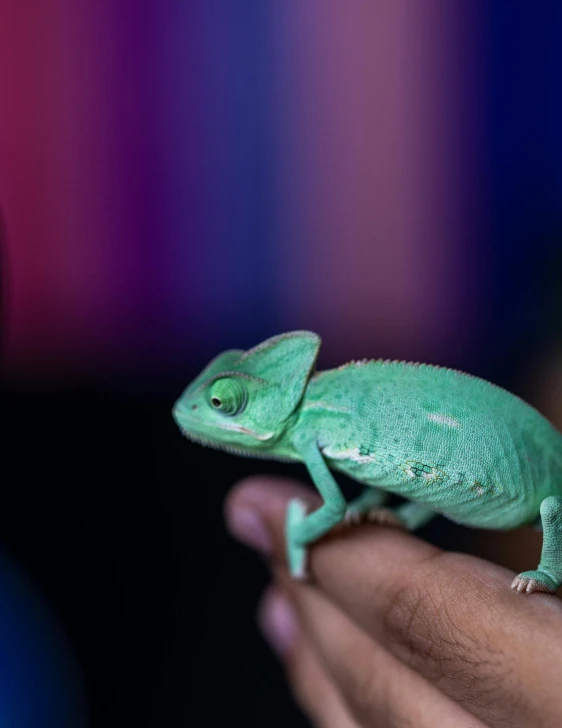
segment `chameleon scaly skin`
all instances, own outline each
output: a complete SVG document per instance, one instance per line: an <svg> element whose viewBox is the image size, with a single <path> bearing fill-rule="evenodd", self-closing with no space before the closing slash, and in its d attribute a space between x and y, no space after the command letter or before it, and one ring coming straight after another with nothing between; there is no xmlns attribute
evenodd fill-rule
<svg viewBox="0 0 562 728"><path fill-rule="evenodd" d="M469 527L504 530L541 522L544 540L538 569L517 575L511 586L518 591L556 591L562 583L562 435L535 409L511 393L477 377L437 366L393 361L360 361L322 372L314 371L321 338L312 332L298 331L278 335L247 351L230 350L216 357L180 396L173 409L173 417L187 438L242 455L304 462L324 504L310 515L299 500L290 501L286 521L287 552L290 571L297 579L305 577L306 547L341 522L367 519L399 523L409 529L421 527L437 514ZM359 498L347 505L332 472L337 470L368 486ZM408 500L391 513L380 508L390 492Z"/></svg>

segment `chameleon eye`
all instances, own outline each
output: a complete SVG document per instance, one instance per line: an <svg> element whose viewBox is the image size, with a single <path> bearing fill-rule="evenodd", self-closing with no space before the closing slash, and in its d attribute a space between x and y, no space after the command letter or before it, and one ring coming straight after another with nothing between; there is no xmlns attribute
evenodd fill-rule
<svg viewBox="0 0 562 728"><path fill-rule="evenodd" d="M212 407L226 415L232 416L241 412L246 404L247 396L246 390L241 382L231 378L217 379L211 387L210 396L210 402Z"/></svg>

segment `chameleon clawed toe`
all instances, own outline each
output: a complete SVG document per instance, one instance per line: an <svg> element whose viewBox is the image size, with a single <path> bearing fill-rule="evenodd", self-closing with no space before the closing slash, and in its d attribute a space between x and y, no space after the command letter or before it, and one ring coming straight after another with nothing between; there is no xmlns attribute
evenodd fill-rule
<svg viewBox="0 0 562 728"><path fill-rule="evenodd" d="M348 526L357 525L361 524L365 518L365 514L355 511L347 510L343 520L343 524Z"/></svg>

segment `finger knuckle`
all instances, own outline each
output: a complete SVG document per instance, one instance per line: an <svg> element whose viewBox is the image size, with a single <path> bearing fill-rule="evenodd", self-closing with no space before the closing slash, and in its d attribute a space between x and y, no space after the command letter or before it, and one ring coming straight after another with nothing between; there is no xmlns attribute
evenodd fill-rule
<svg viewBox="0 0 562 728"><path fill-rule="evenodd" d="M388 714L388 710L386 702L384 698L384 692L381 692L376 675L372 670L368 670L357 676L357 678L352 686L347 686L346 695L345 695L350 712L355 720L362 726L378 725L378 721L380 717Z"/></svg>
<svg viewBox="0 0 562 728"><path fill-rule="evenodd" d="M381 670L380 660L370 649L363 651L354 649L347 654L343 653L340 658L350 667L345 672L345 677L340 676L339 686L345 699L350 714L358 724L365 727L385 725L391 720L393 728L413 728L417 725L414 706L410 705L405 708L401 686L396 681L396 673L391 670Z"/></svg>
<svg viewBox="0 0 562 728"><path fill-rule="evenodd" d="M364 672L363 679L357 681L352 692L346 695L351 715L359 725L367 727L372 726L380 726L382 720L386 726L391 717L392 728L413 728L420 723L415 722L415 710L408 706L408 710L404 710L404 697L395 695L396 686L391 684L388 676L382 676L373 664L371 669Z"/></svg>
<svg viewBox="0 0 562 728"><path fill-rule="evenodd" d="M384 683L387 677L380 670L370 649L357 649L356 645L350 644L349 650L342 650L339 657L340 665L345 665L344 669L338 669L338 686L352 716L361 726L379 725L379 719L388 713L385 697L386 692Z"/></svg>
<svg viewBox="0 0 562 728"><path fill-rule="evenodd" d="M446 572L450 574L450 567L444 569L446 556L440 553L432 557L405 580L401 579L401 586L394 591L383 616L385 626L395 654L408 666L422 673L442 688L448 685L446 692L452 692L468 703L498 700L505 685L511 684L509 664L500 645L488 633L484 619L478 631L467 629L466 606L453 598L451 586L446 580Z"/></svg>

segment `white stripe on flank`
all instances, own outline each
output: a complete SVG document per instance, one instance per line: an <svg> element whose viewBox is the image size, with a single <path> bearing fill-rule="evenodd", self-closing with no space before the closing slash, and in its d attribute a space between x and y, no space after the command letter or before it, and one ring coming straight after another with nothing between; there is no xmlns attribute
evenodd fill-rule
<svg viewBox="0 0 562 728"><path fill-rule="evenodd" d="M316 408L334 412L343 413L348 413L351 411L347 408L339 408L335 406L325 403L321 401L312 401L304 404L302 409L312 409Z"/></svg>
<svg viewBox="0 0 562 728"><path fill-rule="evenodd" d="M428 419L437 423L447 425L451 427L457 428L461 426L459 422L455 419L449 416L443 414L435 413L428 414Z"/></svg>

